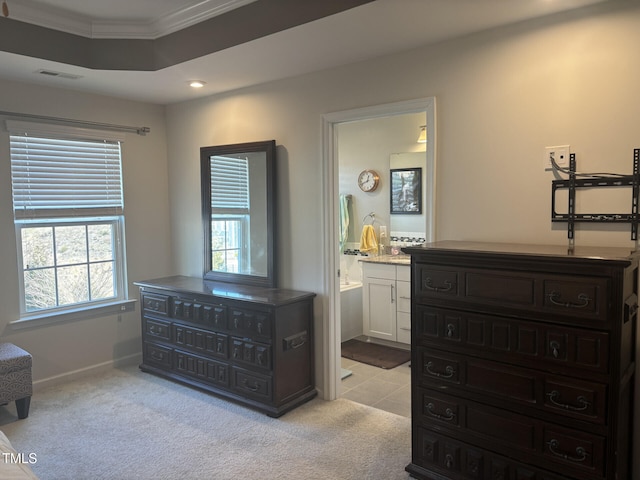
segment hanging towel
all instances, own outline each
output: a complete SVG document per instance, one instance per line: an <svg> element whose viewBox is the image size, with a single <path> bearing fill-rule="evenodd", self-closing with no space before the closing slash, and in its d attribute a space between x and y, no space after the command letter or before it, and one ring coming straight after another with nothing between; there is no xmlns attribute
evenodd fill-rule
<svg viewBox="0 0 640 480"><path fill-rule="evenodd" d="M340 195L339 200L340 226L340 236L339 241L340 253L343 253L348 236L348 229L350 221L349 216L348 208L348 204L349 196L345 195Z"/></svg>
<svg viewBox="0 0 640 480"><path fill-rule="evenodd" d="M378 243L376 237L375 231L372 225L364 225L363 227L360 244L360 251L365 253L374 254L378 253Z"/></svg>

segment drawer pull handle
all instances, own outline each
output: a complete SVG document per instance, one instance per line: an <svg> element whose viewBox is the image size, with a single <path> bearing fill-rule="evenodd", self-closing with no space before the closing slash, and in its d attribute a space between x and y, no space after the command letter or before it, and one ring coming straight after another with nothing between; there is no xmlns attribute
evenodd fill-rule
<svg viewBox="0 0 640 480"><path fill-rule="evenodd" d="M454 335L456 331L456 328L454 324L449 323L448 325L447 323L447 331L446 335L448 338L452 338Z"/></svg>
<svg viewBox="0 0 640 480"><path fill-rule="evenodd" d="M587 409L591 405L589 401L585 397L581 395L577 397L577 401L580 406L574 406L569 404L565 404L557 402L556 399L560 397L560 393L556 390L554 390L547 394L550 400L554 405L567 410L574 411L583 411Z"/></svg>
<svg viewBox="0 0 640 480"><path fill-rule="evenodd" d="M553 354L554 358L559 358L559 354L560 346L559 342L555 341L551 341L550 343L550 347L552 351L552 356Z"/></svg>
<svg viewBox="0 0 640 480"><path fill-rule="evenodd" d="M454 466L454 462L453 457L451 454L447 454L445 457L445 466L450 469Z"/></svg>
<svg viewBox="0 0 640 480"><path fill-rule="evenodd" d="M551 453L556 456L568 461L577 462L584 462L587 458L588 454L585 448L581 447L576 447L575 451L577 456L574 457L564 453L557 451L558 446L559 448L560 443L557 439L551 439L547 444Z"/></svg>
<svg viewBox="0 0 640 480"><path fill-rule="evenodd" d="M432 284L432 280L429 276L425 281L424 285L427 290L431 290L437 292L441 292L445 293L451 291L453 288L455 284L449 280L445 280L444 282L444 286L435 286Z"/></svg>
<svg viewBox="0 0 640 480"><path fill-rule="evenodd" d="M150 355L154 360L159 361L164 361L164 355L154 350L154 351L151 352Z"/></svg>
<svg viewBox="0 0 640 480"><path fill-rule="evenodd" d="M247 383L249 382L245 379L244 378L242 382L244 386L244 387L253 392L257 392L259 389L259 385L256 383L252 386Z"/></svg>
<svg viewBox="0 0 640 480"><path fill-rule="evenodd" d="M451 421L455 420L456 415L455 414L452 410L451 408L447 408L445 411L446 416L441 414L436 413L434 410L435 407L433 403L430 402L427 406L427 411L432 417L443 420L447 421Z"/></svg>
<svg viewBox="0 0 640 480"><path fill-rule="evenodd" d="M452 366L448 365L445 369L445 373L440 373L432 371L431 369L433 366L433 362L428 362L425 366L426 369L429 374L438 377L448 379L453 378L455 374L455 370Z"/></svg>
<svg viewBox="0 0 640 480"><path fill-rule="evenodd" d="M561 293L555 291L548 294L549 301L554 305L563 307L568 308L584 308L588 306L591 301L591 299L587 294L583 293L580 294L576 297L583 303L577 303L565 302L557 301L562 297Z"/></svg>

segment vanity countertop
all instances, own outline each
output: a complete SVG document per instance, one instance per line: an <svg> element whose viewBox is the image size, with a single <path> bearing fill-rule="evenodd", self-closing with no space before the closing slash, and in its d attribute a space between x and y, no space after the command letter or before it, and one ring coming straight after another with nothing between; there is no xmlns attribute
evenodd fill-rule
<svg viewBox="0 0 640 480"><path fill-rule="evenodd" d="M400 254L398 255L390 255L368 256L359 258L359 261L369 263L378 263L400 265L405 265L409 266L411 262L411 256L404 254Z"/></svg>

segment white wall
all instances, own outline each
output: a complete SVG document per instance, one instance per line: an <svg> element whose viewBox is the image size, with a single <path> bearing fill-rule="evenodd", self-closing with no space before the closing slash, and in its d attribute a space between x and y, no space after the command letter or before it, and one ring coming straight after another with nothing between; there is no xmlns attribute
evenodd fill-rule
<svg viewBox="0 0 640 480"><path fill-rule="evenodd" d="M0 81L0 110L125 125L150 127L152 132L145 137L127 133L123 148L123 174L129 291L130 297L137 298L138 290L131 282L171 274L171 260L168 211L167 168L164 109L160 107L64 90L32 86ZM138 356L141 350L139 309L123 315L81 320L40 327L33 327L16 330L8 323L19 319L19 299L15 233L13 222L8 134L5 130L4 120L0 119L0 273L0 341L10 341L29 351L33 356L33 375L36 382L42 384L68 374Z"/></svg>
<svg viewBox="0 0 640 480"><path fill-rule="evenodd" d="M280 286L316 292L316 341L318 386L323 390L322 321L329 321L322 309L328 292L324 291L323 273L327 259L323 257L322 114L430 96L437 96L438 186L436 238L511 242L566 243L566 228L550 222L550 198L552 174L542 169L543 147L568 143L577 155L579 170L631 173L633 147L640 147L638 120L640 116L640 64L637 60L640 41L640 6L610 2L602 6L491 31L413 51L169 107L167 111L168 152L175 266L180 273L200 276L202 269L198 157L199 146L271 139L278 141L278 243ZM577 244L632 245L627 224L623 226L577 227ZM631 203L615 206L630 212Z"/></svg>

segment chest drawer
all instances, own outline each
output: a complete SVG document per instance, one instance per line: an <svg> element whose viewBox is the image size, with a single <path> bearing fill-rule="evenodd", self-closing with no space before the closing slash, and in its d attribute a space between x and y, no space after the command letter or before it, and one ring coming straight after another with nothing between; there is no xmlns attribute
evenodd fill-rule
<svg viewBox="0 0 640 480"><path fill-rule="evenodd" d="M582 371L582 376L589 376L594 372L606 374L609 370L609 333L605 332L545 323L528 321L511 318L417 305L413 318L414 325L415 343L433 345L440 349L456 351L519 365L538 368L560 369L575 375L575 369Z"/></svg>
<svg viewBox="0 0 640 480"><path fill-rule="evenodd" d="M465 304L496 306L513 309L586 319L592 321L607 322L609 283L606 278L596 277L565 275L455 267L447 267L420 263L416 265L414 277L414 293L419 304L434 300L453 301ZM559 322L562 317L556 317Z"/></svg>
<svg viewBox="0 0 640 480"><path fill-rule="evenodd" d="M424 423L420 420L416 423L419 440L418 444L427 447L418 451L423 461L432 462L444 472L457 476L444 478L514 479L545 478L533 476L532 470L544 469L566 475L572 478L604 478L604 466L605 442L603 437L575 430L563 428L549 423L499 410L492 409L472 402L463 401L460 406L461 417L459 430L464 430L465 440L475 445L480 445L494 452L499 452L511 459L499 469L492 468L489 474L480 469L483 449L474 446L473 450L475 459L473 463L476 474L471 476L460 476L470 465L461 456L463 442L454 439L458 435L458 431L450 431L447 427L439 428L431 421ZM522 476L516 477L509 474L520 461L529 465L521 472Z"/></svg>
<svg viewBox="0 0 640 480"><path fill-rule="evenodd" d="M601 436L561 426L539 419L492 407L466 399L442 393L420 389L422 409L419 416L419 422L432 428L449 431L451 435L459 435L462 430L467 438L473 438L497 451L510 452L513 457L525 460L532 455L538 458L536 463L543 468L551 460L571 467L574 472L595 470L602 474L604 451L604 440Z"/></svg>
<svg viewBox="0 0 640 480"><path fill-rule="evenodd" d="M433 478L432 471L441 475L436 478L446 478L470 480L494 480L498 479L511 480L569 480L568 478L528 464L522 463L487 450L444 435L440 432L434 432L422 425L417 425L416 430L412 460L413 464L406 468L417 478ZM415 468L415 466L429 469L428 476L424 477L424 472Z"/></svg>
<svg viewBox="0 0 640 480"><path fill-rule="evenodd" d="M606 424L607 414L607 388L605 384L556 375L547 372L521 368L490 361L419 347L417 351L419 368L418 375L420 388L442 389L498 405L510 406L524 412L534 415L538 412L545 412L558 416L558 421L562 423L566 417L601 425ZM427 418L429 412L423 410L422 414ZM441 408L437 414L443 415Z"/></svg>

